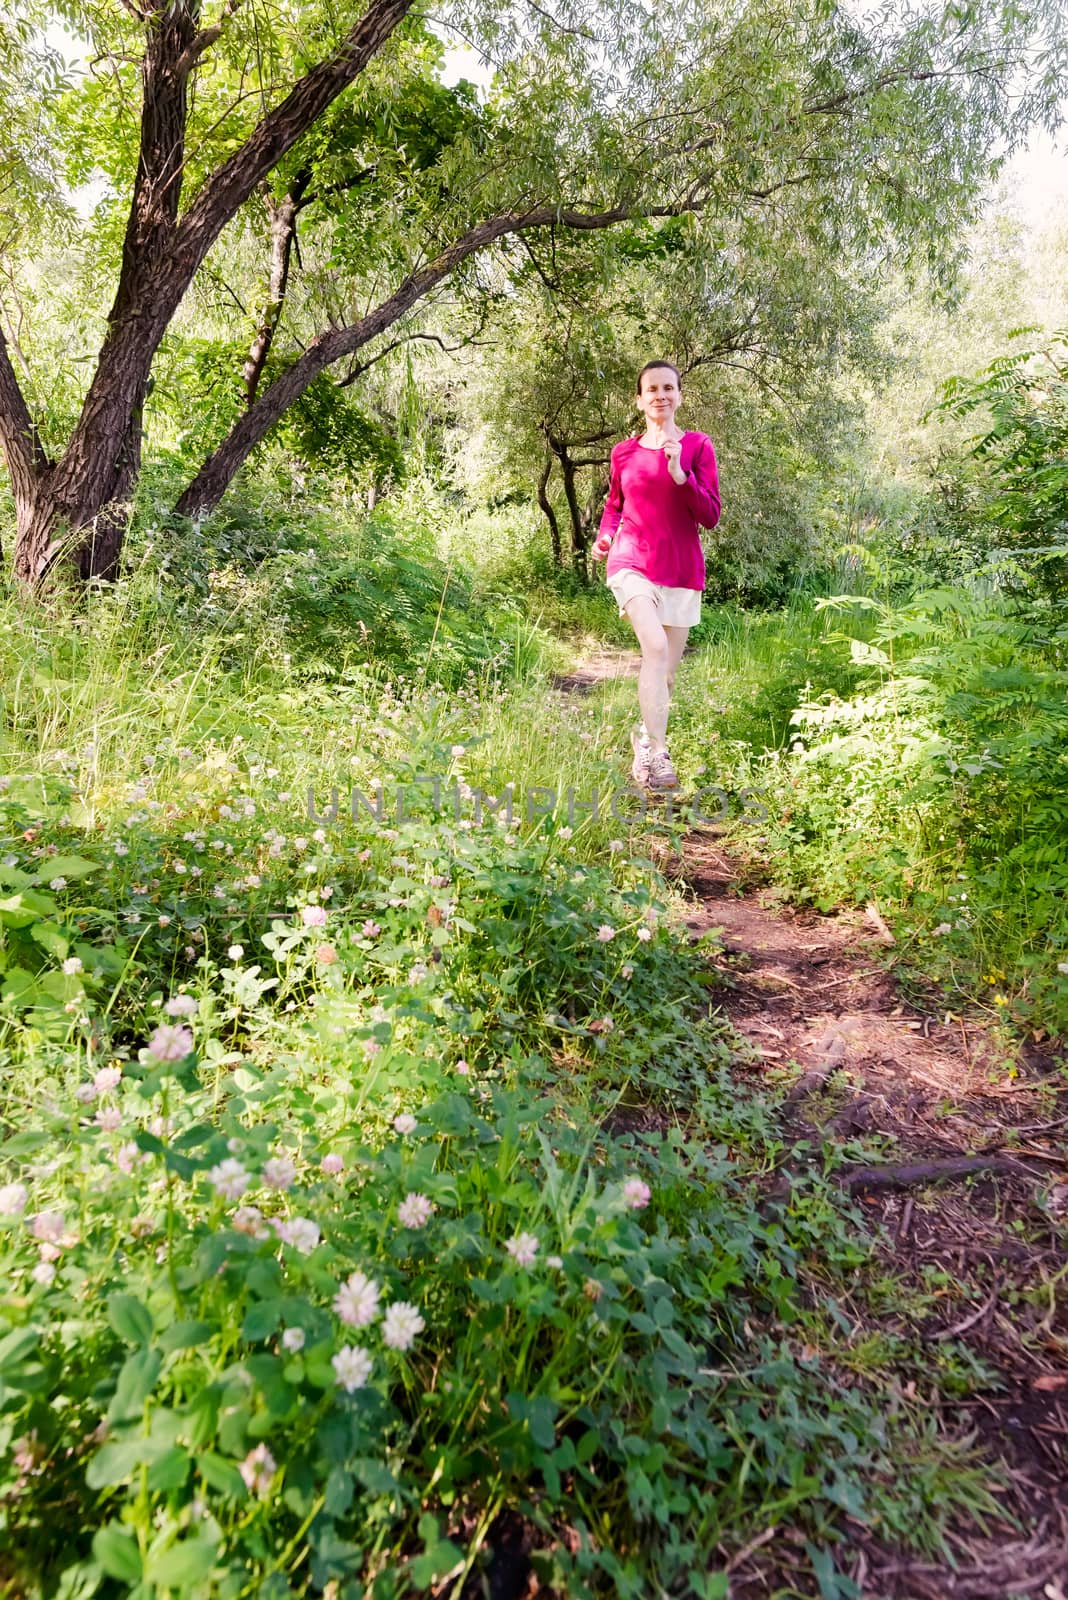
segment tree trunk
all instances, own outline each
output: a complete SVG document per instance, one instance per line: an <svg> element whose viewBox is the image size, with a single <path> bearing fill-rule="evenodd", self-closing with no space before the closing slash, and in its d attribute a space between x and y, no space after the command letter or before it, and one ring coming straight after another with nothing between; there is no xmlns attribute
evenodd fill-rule
<svg viewBox="0 0 1068 1600"><path fill-rule="evenodd" d="M242 374L247 407L254 403L267 359L281 318L287 290L292 252L296 237L296 219L312 174L306 168L298 175L289 192L280 203L268 192L266 199L270 221L270 269L268 295Z"/></svg>
<svg viewBox="0 0 1068 1600"><path fill-rule="evenodd" d="M552 456L548 454L538 483L537 494L538 502L549 525L551 538L554 564L558 569L563 566L561 540L558 520L547 492L547 487L552 468Z"/></svg>
<svg viewBox="0 0 1068 1600"><path fill-rule="evenodd" d="M567 502L572 533L571 550L573 569L582 584L587 584L589 580L587 560L587 539L577 493L575 477L576 468L566 448L562 446L557 451L563 477L565 497Z"/></svg>

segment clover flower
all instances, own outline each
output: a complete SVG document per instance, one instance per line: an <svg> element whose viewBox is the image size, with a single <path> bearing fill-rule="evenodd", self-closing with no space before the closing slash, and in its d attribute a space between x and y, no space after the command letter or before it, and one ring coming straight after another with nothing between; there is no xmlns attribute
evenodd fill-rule
<svg viewBox="0 0 1068 1600"><path fill-rule="evenodd" d="M415 1305L405 1302L395 1302L388 1306L383 1319L382 1330L383 1343L388 1347L400 1351L406 1351L410 1349L419 1333L425 1329L425 1322Z"/></svg>
<svg viewBox="0 0 1068 1600"><path fill-rule="evenodd" d="M159 1061L179 1061L191 1054L194 1048L193 1035L187 1027L162 1024L155 1031L149 1041L149 1052Z"/></svg>
<svg viewBox="0 0 1068 1600"><path fill-rule="evenodd" d="M356 1270L339 1290L333 1303L334 1310L340 1319L349 1326L362 1327L373 1322L379 1311L380 1288L376 1281L369 1279L362 1271Z"/></svg>
<svg viewBox="0 0 1068 1600"><path fill-rule="evenodd" d="M637 929L637 937L640 942L649 942L652 938L652 930L646 926L642 926Z"/></svg>
<svg viewBox="0 0 1068 1600"><path fill-rule="evenodd" d="M609 942L615 937L616 929L610 925L604 924L597 929L597 939L601 942Z"/></svg>
<svg viewBox="0 0 1068 1600"><path fill-rule="evenodd" d="M117 1087L122 1077L121 1070L113 1066L100 1068L93 1078L93 1087L97 1095L103 1095L111 1092Z"/></svg>
<svg viewBox="0 0 1068 1600"><path fill-rule="evenodd" d="M648 1185L642 1180L636 1177L632 1177L625 1181L623 1185L622 1193L625 1204L632 1209L641 1209L648 1205L651 1198L651 1191Z"/></svg>
<svg viewBox="0 0 1068 1600"><path fill-rule="evenodd" d="M292 1187L297 1175L296 1165L289 1157L272 1157L263 1166L262 1177L265 1185L276 1190L285 1191Z"/></svg>
<svg viewBox="0 0 1068 1600"><path fill-rule="evenodd" d="M28 1201L29 1193L27 1185L17 1182L13 1182L0 1187L0 1216L17 1216L22 1214Z"/></svg>
<svg viewBox="0 0 1068 1600"><path fill-rule="evenodd" d="M252 1206L241 1206L235 1211L231 1221L231 1226L237 1231L257 1239L262 1239L268 1237L269 1231L262 1213L258 1207Z"/></svg>
<svg viewBox="0 0 1068 1600"><path fill-rule="evenodd" d="M291 1246L303 1254L310 1254L319 1243L321 1236L320 1226L311 1219L298 1217L283 1221L274 1221L276 1234L280 1241Z"/></svg>
<svg viewBox="0 0 1068 1600"><path fill-rule="evenodd" d="M349 1393L366 1385L373 1368L373 1360L368 1351L362 1347L344 1346L332 1358L332 1365L339 1385Z"/></svg>
<svg viewBox="0 0 1068 1600"><path fill-rule="evenodd" d="M250 1181L248 1173L242 1163L235 1158L226 1158L208 1171L208 1179L218 1193L228 1200L238 1200L248 1187Z"/></svg>
<svg viewBox="0 0 1068 1600"><path fill-rule="evenodd" d="M276 1462L265 1444L261 1442L250 1451L238 1469L250 1493L261 1499L267 1498L277 1466Z"/></svg>
<svg viewBox="0 0 1068 1600"><path fill-rule="evenodd" d="M83 962L78 956L71 956L64 960L62 964L62 972L66 975L77 975L83 971Z"/></svg>
<svg viewBox="0 0 1068 1600"><path fill-rule="evenodd" d="M301 915L303 925L308 928L325 926L327 919L327 910L319 905L307 905L302 908Z"/></svg>
<svg viewBox="0 0 1068 1600"><path fill-rule="evenodd" d="M329 1153L323 1157L320 1165L323 1172L332 1176L339 1175L344 1169L344 1162L341 1156L335 1153Z"/></svg>
<svg viewBox="0 0 1068 1600"><path fill-rule="evenodd" d="M398 1208L398 1219L405 1228L414 1229L424 1226L430 1219L435 1209L433 1202L426 1196L417 1192L409 1192Z"/></svg>
<svg viewBox="0 0 1068 1600"><path fill-rule="evenodd" d="M42 1211L34 1216L30 1225L31 1234L36 1240L59 1244L65 1232L65 1218L63 1213L58 1211Z"/></svg>
<svg viewBox="0 0 1068 1600"><path fill-rule="evenodd" d="M281 1340L283 1348L290 1353L296 1353L303 1349L306 1338L305 1331L299 1327L288 1327L283 1330Z"/></svg>
<svg viewBox="0 0 1068 1600"><path fill-rule="evenodd" d="M372 919L366 919L362 925L361 932L364 937L375 939L382 931L380 925Z"/></svg>
<svg viewBox="0 0 1068 1600"><path fill-rule="evenodd" d="M173 1018L190 1017L197 1013L197 1000L191 995L183 993L171 997L165 1004L164 1009L167 1015Z"/></svg>
<svg viewBox="0 0 1068 1600"><path fill-rule="evenodd" d="M517 1266L525 1268L533 1265L539 1246L537 1237L527 1232L521 1232L508 1241L505 1247L507 1251L513 1258Z"/></svg>
<svg viewBox="0 0 1068 1600"><path fill-rule="evenodd" d="M416 1130L417 1124L416 1118L411 1113L400 1113L393 1120L393 1126L396 1132L402 1135L410 1135Z"/></svg>

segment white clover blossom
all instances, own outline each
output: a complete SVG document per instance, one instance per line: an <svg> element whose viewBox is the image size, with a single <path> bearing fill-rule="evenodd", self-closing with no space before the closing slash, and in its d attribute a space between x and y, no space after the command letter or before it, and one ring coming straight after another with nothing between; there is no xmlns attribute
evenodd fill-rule
<svg viewBox="0 0 1068 1600"><path fill-rule="evenodd" d="M118 1067L110 1066L99 1069L93 1078L93 1087L96 1094L103 1095L112 1092L120 1083L122 1075L121 1071Z"/></svg>
<svg viewBox="0 0 1068 1600"><path fill-rule="evenodd" d="M507 1241L505 1248L513 1258L517 1266L526 1268L534 1263L539 1246L539 1242L536 1236L528 1232L522 1232Z"/></svg>
<svg viewBox="0 0 1068 1600"><path fill-rule="evenodd" d="M83 971L83 963L80 957L72 956L64 960L62 964L62 972L66 975L71 976L79 974Z"/></svg>
<svg viewBox="0 0 1068 1600"><path fill-rule="evenodd" d="M310 1218L296 1217L285 1221L274 1221L276 1234L280 1241L292 1247L302 1254L310 1254L317 1246L321 1237L320 1226Z"/></svg>
<svg viewBox="0 0 1068 1600"><path fill-rule="evenodd" d="M29 1191L26 1185L19 1182L13 1182L0 1187L0 1216L17 1216L22 1214L27 1204L29 1196Z"/></svg>
<svg viewBox="0 0 1068 1600"><path fill-rule="evenodd" d="M152 1035L147 1048L157 1061L179 1061L191 1054L194 1048L193 1035L187 1027L167 1024L161 1024Z"/></svg>
<svg viewBox="0 0 1068 1600"><path fill-rule="evenodd" d="M49 881L49 888L57 893L67 888L67 879L62 876L57 876Z"/></svg>
<svg viewBox="0 0 1068 1600"><path fill-rule="evenodd" d="M208 1179L218 1193L228 1200L238 1200L249 1186L249 1175L242 1163L233 1157L222 1160L208 1171Z"/></svg>
<svg viewBox="0 0 1068 1600"><path fill-rule="evenodd" d="M65 1231L65 1218L62 1212L53 1210L36 1213L30 1224L30 1231L36 1240L59 1244Z"/></svg>
<svg viewBox="0 0 1068 1600"><path fill-rule="evenodd" d="M182 993L174 996L167 1000L164 1007L165 1013L172 1018L191 1017L195 1014L198 1008L198 1004L195 998L188 994Z"/></svg>
<svg viewBox="0 0 1068 1600"><path fill-rule="evenodd" d="M51 1262L41 1259L33 1269L31 1275L36 1282L46 1287L51 1285L56 1275L56 1268Z"/></svg>
<svg viewBox="0 0 1068 1600"><path fill-rule="evenodd" d="M120 1171L127 1175L131 1173L138 1161L147 1159L147 1155L141 1151L135 1141L128 1141L121 1144L116 1154L116 1163Z"/></svg>
<svg viewBox="0 0 1068 1600"><path fill-rule="evenodd" d="M553 1254L547 1256L545 1259L547 1267L556 1270L563 1268L563 1259L559 1255Z"/></svg>
<svg viewBox="0 0 1068 1600"><path fill-rule="evenodd" d="M610 942L615 936L616 930L613 926L606 924L601 924L597 931L597 939L601 942Z"/></svg>
<svg viewBox="0 0 1068 1600"><path fill-rule="evenodd" d="M426 1196L417 1192L409 1192L398 1207L398 1219L405 1228L414 1229L424 1226L430 1219L436 1208L432 1201Z"/></svg>
<svg viewBox="0 0 1068 1600"><path fill-rule="evenodd" d="M349 1326L362 1327L374 1321L379 1311L380 1289L377 1282L368 1278L362 1271L356 1270L339 1290L333 1303L334 1310L340 1319Z"/></svg>
<svg viewBox="0 0 1068 1600"><path fill-rule="evenodd" d="M262 1175L264 1184L273 1189L284 1191L292 1187L297 1175L296 1165L289 1157L271 1157L264 1165Z"/></svg>
<svg viewBox="0 0 1068 1600"><path fill-rule="evenodd" d="M328 914L324 907L316 905L307 905L301 909L301 917L303 925L308 928L325 926Z"/></svg>
<svg viewBox="0 0 1068 1600"><path fill-rule="evenodd" d="M362 935L368 938L376 938L382 931L380 925L372 919L366 919L362 925L361 931Z"/></svg>
<svg viewBox="0 0 1068 1600"><path fill-rule="evenodd" d="M417 1124L416 1118L411 1113L400 1113L393 1120L393 1126L396 1132L402 1135L410 1135L416 1130Z"/></svg>
<svg viewBox="0 0 1068 1600"><path fill-rule="evenodd" d="M1057 969L1060 974L1068 974L1068 961L1057 963Z"/></svg>
<svg viewBox="0 0 1068 1600"><path fill-rule="evenodd" d="M652 930L646 926L642 926L637 929L637 937L640 942L649 942L652 938Z"/></svg>
<svg viewBox="0 0 1068 1600"><path fill-rule="evenodd" d="M368 1058L372 1058L381 1052L382 1047L380 1041L372 1037L363 1041L363 1049L364 1053Z"/></svg>
<svg viewBox="0 0 1068 1600"><path fill-rule="evenodd" d="M933 928L932 932L934 936L942 936L952 932L952 924L948 922L942 922Z"/></svg>
<svg viewBox="0 0 1068 1600"><path fill-rule="evenodd" d="M250 1493L262 1499L267 1497L277 1466L276 1462L265 1444L261 1442L251 1450L239 1467L239 1471Z"/></svg>
<svg viewBox="0 0 1068 1600"><path fill-rule="evenodd" d="M329 1153L322 1158L320 1165L322 1171L328 1175L337 1176L344 1170L344 1162L341 1156L335 1153Z"/></svg>
<svg viewBox="0 0 1068 1600"><path fill-rule="evenodd" d="M282 1347L289 1353L296 1353L303 1349L306 1339L305 1330L296 1326L284 1328L281 1338Z"/></svg>
<svg viewBox="0 0 1068 1600"><path fill-rule="evenodd" d="M244 955L244 947L238 943L234 943L229 946L227 950L228 959L235 961L240 961Z"/></svg>
<svg viewBox="0 0 1068 1600"><path fill-rule="evenodd" d="M394 1302L387 1307L382 1322L382 1342L388 1347L402 1352L410 1349L419 1333L425 1329L425 1322L416 1306L407 1302Z"/></svg>
<svg viewBox="0 0 1068 1600"><path fill-rule="evenodd" d="M648 1205L651 1198L651 1189L642 1179L632 1176L623 1183L622 1194L625 1204L631 1209L641 1209Z"/></svg>
<svg viewBox="0 0 1068 1600"><path fill-rule="evenodd" d="M268 1238L269 1230L262 1213L257 1206L241 1206L235 1211L231 1220L231 1226L237 1231L257 1239Z"/></svg>
<svg viewBox="0 0 1068 1600"><path fill-rule="evenodd" d="M373 1359L367 1350L358 1346L343 1346L332 1358L332 1364L338 1384L348 1393L365 1386L373 1368Z"/></svg>
<svg viewBox="0 0 1068 1600"><path fill-rule="evenodd" d="M89 1104L96 1098L97 1092L94 1084L89 1082L78 1085L74 1092L74 1099L80 1104Z"/></svg>
<svg viewBox="0 0 1068 1600"><path fill-rule="evenodd" d="M102 1131L110 1133L118 1130L122 1123L122 1112L116 1107L100 1107L95 1114L95 1121Z"/></svg>

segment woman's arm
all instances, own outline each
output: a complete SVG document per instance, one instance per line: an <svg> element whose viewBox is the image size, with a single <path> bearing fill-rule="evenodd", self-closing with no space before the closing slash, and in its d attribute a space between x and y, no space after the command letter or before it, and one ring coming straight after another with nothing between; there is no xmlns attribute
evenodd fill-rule
<svg viewBox="0 0 1068 1600"><path fill-rule="evenodd" d="M711 441L705 436L699 443L684 483L679 486L679 491L698 523L707 528L714 528L720 519L721 506L716 459Z"/></svg>

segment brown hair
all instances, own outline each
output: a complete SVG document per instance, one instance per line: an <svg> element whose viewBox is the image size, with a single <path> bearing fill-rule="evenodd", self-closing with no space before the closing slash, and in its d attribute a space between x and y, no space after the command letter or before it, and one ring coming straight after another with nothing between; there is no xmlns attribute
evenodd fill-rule
<svg viewBox="0 0 1068 1600"><path fill-rule="evenodd" d="M642 380L647 372L662 368L670 370L674 373L678 387L681 393L681 375L678 368L671 362L664 360L655 360L646 364L641 370L638 376L636 393L640 396L642 391Z"/></svg>

